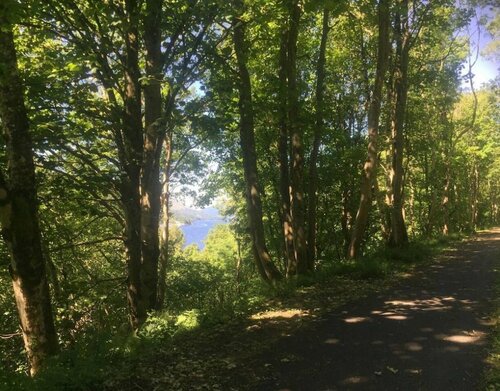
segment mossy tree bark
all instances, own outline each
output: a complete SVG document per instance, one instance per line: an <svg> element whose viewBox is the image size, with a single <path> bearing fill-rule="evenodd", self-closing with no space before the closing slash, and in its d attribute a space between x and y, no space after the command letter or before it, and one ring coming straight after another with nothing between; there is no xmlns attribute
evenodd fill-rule
<svg viewBox="0 0 500 391"><path fill-rule="evenodd" d="M16 53L11 25L9 19L10 1L0 3L0 101L0 114L6 145L8 168L7 176L0 172L0 216L2 227L2 234L9 250L11 260L10 271L21 327L31 375L35 375L41 368L46 358L56 353L58 349L57 335L54 324L39 225L32 143L29 131L29 122L24 102L23 87L18 71Z"/></svg>

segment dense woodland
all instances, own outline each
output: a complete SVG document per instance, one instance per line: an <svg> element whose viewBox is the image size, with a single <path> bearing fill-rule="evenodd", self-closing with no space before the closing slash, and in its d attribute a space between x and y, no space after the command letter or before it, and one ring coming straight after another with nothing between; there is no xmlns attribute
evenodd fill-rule
<svg viewBox="0 0 500 391"><path fill-rule="evenodd" d="M0 5L0 119L4 138L0 150L0 215L4 240L0 249L0 377L35 375L58 361L49 357L75 351L92 356L92 342L116 347L118 334L143 339L174 335L180 329L236 316L250 309L257 298L293 281L310 280L339 264L366 262L385 249L406 249L427 238L461 233L500 223L500 185L499 78L479 87L473 75L480 53L499 59L494 45L479 49L479 38L498 35L498 13L491 1L331 0L1 0ZM205 249L185 245L180 230L171 221L171 197L194 190L200 206L215 202L231 223L217 227L207 236Z"/></svg>

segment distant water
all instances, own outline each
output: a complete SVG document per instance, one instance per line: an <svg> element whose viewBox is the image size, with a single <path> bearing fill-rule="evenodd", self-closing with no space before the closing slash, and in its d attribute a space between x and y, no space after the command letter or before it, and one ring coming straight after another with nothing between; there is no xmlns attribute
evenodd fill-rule
<svg viewBox="0 0 500 391"><path fill-rule="evenodd" d="M200 250L203 249L204 245L203 241L205 240L208 233L213 227L219 224L223 224L226 222L221 218L216 218L212 219L204 219L196 220L189 224L181 225L180 228L184 235L185 239L185 246L195 243L199 248Z"/></svg>

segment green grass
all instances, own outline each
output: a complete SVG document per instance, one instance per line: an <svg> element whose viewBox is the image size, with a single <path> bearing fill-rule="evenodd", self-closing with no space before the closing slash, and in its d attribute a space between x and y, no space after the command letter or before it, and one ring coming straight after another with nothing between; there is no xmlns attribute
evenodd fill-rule
<svg viewBox="0 0 500 391"><path fill-rule="evenodd" d="M442 252L452 244L462 239L462 235L455 235L447 237L440 237L431 239L411 241L407 246L399 248L392 248L382 247L372 253L365 256L358 260L342 260L331 265L327 265L322 273L326 273L327 277L333 275L342 275L357 279L385 278L390 275L397 273L409 271L416 266L427 262L432 261L433 257Z"/></svg>

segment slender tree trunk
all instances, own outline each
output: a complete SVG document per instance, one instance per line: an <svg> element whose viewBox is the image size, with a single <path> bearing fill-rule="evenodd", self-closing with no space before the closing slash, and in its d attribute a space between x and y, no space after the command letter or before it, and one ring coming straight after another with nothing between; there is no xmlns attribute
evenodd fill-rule
<svg viewBox="0 0 500 391"><path fill-rule="evenodd" d="M130 181L128 177L122 182L121 189L121 195L123 204L125 219L125 245L127 265L127 297L129 308L129 315L131 326L135 331L143 323L146 317L146 311L142 304L141 297L141 243L138 229L140 226L140 217L139 194L132 190L139 186L139 181Z"/></svg>
<svg viewBox="0 0 500 391"><path fill-rule="evenodd" d="M429 204L427 210L427 232L428 236L432 235L441 222L441 213L439 213L439 206L437 186L433 186L431 182L431 177L432 179L436 172L436 154L435 150L432 150L430 158L430 166L427 170L426 188L429 195L428 199Z"/></svg>
<svg viewBox="0 0 500 391"><path fill-rule="evenodd" d="M258 180L256 151L255 150L254 119L250 77L247 66L247 44L245 40L245 22L238 17L234 17L233 42L237 60L238 72L239 105L240 121L240 141L242 152L244 173L246 188L246 194L247 210L254 255L257 267L264 280L272 283L281 279L282 275L273 263L266 246L262 216L262 207ZM243 1L239 0L234 0L240 16L244 11Z"/></svg>
<svg viewBox="0 0 500 391"><path fill-rule="evenodd" d="M54 263L51 257L50 250L44 237L42 235L41 239L42 243L42 250L47 272L47 276L50 288L53 293L56 300L61 298L61 292L59 280L58 272Z"/></svg>
<svg viewBox="0 0 500 391"><path fill-rule="evenodd" d="M121 190L122 201L125 213L125 242L127 258L128 283L127 288L131 327L135 330L145 321L147 314L147 309L142 289L141 273L142 265L141 220L140 176L141 170L143 143L143 135L142 122L139 59L138 55L139 45L138 27L139 21L139 11L137 0L127 0L125 5L127 14L127 18L125 38L126 47L125 56L125 93L123 127L123 137L125 161L121 162L125 172L122 177Z"/></svg>
<svg viewBox="0 0 500 391"><path fill-rule="evenodd" d="M372 187L376 180L376 176L378 161L378 132L383 86L389 58L389 4L388 0L381 0L378 8L379 26L377 66L373 91L370 101L368 115L368 135L369 141L368 146L367 157L362 174L361 183L361 194L360 201L352 233L348 251L349 258L357 258L359 255L360 248L368 221L368 217L372 203Z"/></svg>
<svg viewBox="0 0 500 391"><path fill-rule="evenodd" d="M374 177L374 192L375 194L377 207L379 212L380 220L380 226L383 238L386 242L388 240L390 233L390 213L385 202L385 192L381 191L378 184L378 179Z"/></svg>
<svg viewBox="0 0 500 391"><path fill-rule="evenodd" d="M7 1L0 4L0 79L0 117L6 142L6 150L8 165L8 179L0 172L0 217L2 228L2 234L10 254L10 272L26 351L31 375L35 375L41 368L46 358L56 353L58 349L57 337L53 317L44 261L38 215L37 195L35 183L35 171L31 138L29 132L29 123L24 102L23 88L17 67L17 61L12 30L9 20L8 8L11 3Z"/></svg>
<svg viewBox="0 0 500 391"><path fill-rule="evenodd" d="M146 50L146 84L144 88L144 107L145 129L143 157L141 175L141 224L142 266L141 281L143 288L143 297L148 311L156 308L158 279L158 262L160 253L159 244L159 223L161 207L160 202L161 189L160 178L160 159L164 135L162 123L162 100L161 91L162 69L161 40L161 32L160 27L162 15L162 0L146 0L146 14L144 22L144 39Z"/></svg>
<svg viewBox="0 0 500 391"><path fill-rule="evenodd" d="M166 275L170 257L169 248L169 209L170 195L169 188L171 153L171 142L168 136L165 145L165 164L163 188L161 201L162 213L162 223L160 229L161 233L160 238L160 259L158 283L158 295L156 308L160 310L164 307L165 296L166 292Z"/></svg>
<svg viewBox="0 0 500 391"><path fill-rule="evenodd" d="M326 8L323 12L321 41L316 69L316 121L313 139L313 145L311 153L309 170L308 227L308 239L307 243L308 249L308 270L314 271L317 255L316 240L317 222L316 224L317 194L318 181L317 168L318 156L324 125L324 93L326 48L329 29L329 12Z"/></svg>
<svg viewBox="0 0 500 391"><path fill-rule="evenodd" d="M236 285L237 283L237 289L238 293L240 293L241 273L242 262L241 245L241 239L238 235L238 237L236 237L237 249L237 255L235 275Z"/></svg>
<svg viewBox="0 0 500 391"><path fill-rule="evenodd" d="M474 161L471 175L472 183L471 211L470 222L470 230L475 233L477 225L478 205L479 183L479 172L476 161Z"/></svg>
<svg viewBox="0 0 500 391"><path fill-rule="evenodd" d="M429 158L427 152L428 151L424 151L424 165L423 169L424 179L424 185L425 199L427 203L427 212L423 207L422 209L421 218L421 222L426 221L425 227L423 232L426 237L430 237L432 230L431 214L433 210L433 205L431 192L429 180ZM424 213L426 215L424 218Z"/></svg>
<svg viewBox="0 0 500 391"><path fill-rule="evenodd" d="M349 191L346 186L346 182L343 183L342 200L342 212L340 221L341 225L341 228L343 236L343 252L342 256L345 256L348 250L350 237L349 223L350 217L349 209L349 205L348 201L350 196Z"/></svg>
<svg viewBox="0 0 500 391"><path fill-rule="evenodd" d="M395 106L392 122L392 155L391 178L392 193L391 212L391 232L388 245L396 247L404 246L408 242L408 238L403 213L403 188L402 188L404 172L403 164L404 142L404 132L408 85L409 40L408 11L408 0L403 0L398 10L396 24L396 62L394 80Z"/></svg>
<svg viewBox="0 0 500 391"><path fill-rule="evenodd" d="M289 166L289 137L287 107L287 72L286 68L287 60L287 52L288 30L284 29L281 34L280 45L279 72L279 132L279 155L280 177L280 214L282 222L287 276L295 274L296 268L295 256L293 239L294 235L292 223L291 208L291 202Z"/></svg>
<svg viewBox="0 0 500 391"><path fill-rule="evenodd" d="M449 209L451 178L451 170L447 162L445 169L445 181L443 191L443 197L441 205L443 213L443 219L442 234L447 236L450 232L450 226Z"/></svg>
<svg viewBox="0 0 500 391"><path fill-rule="evenodd" d="M289 7L289 26L288 33L287 70L288 88L287 92L288 106L288 120L291 139L291 204L292 224L294 235L294 244L296 267L297 274L303 274L307 272L307 247L305 229L305 204L303 184L304 157L303 146L303 130L299 120L299 100L297 82L297 44L301 9L297 0L291 0Z"/></svg>

